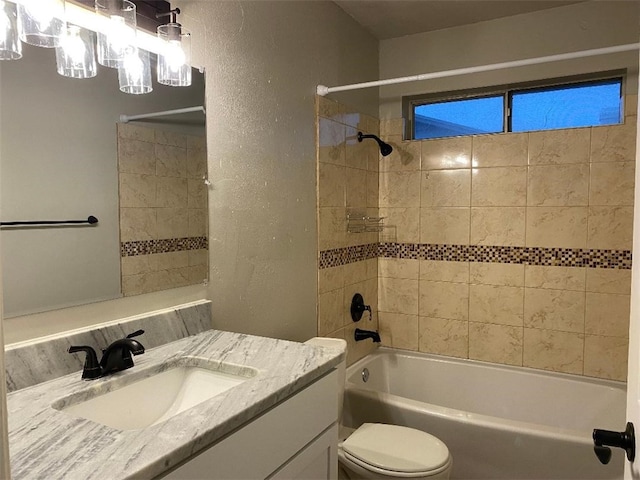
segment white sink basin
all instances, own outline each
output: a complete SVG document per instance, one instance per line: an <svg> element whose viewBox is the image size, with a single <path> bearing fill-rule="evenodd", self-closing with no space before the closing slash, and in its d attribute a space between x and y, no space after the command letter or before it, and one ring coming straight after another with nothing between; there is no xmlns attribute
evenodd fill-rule
<svg viewBox="0 0 640 480"><path fill-rule="evenodd" d="M256 374L256 370L236 367L237 373L228 373L229 368L222 371L199 366L177 364L170 368L120 386L114 386L112 390L102 394L99 390L94 396L83 392L54 403L53 408L74 416L87 419L120 430L133 430L140 429L161 423L178 414L220 394L242 383ZM77 400L79 395L87 399Z"/></svg>

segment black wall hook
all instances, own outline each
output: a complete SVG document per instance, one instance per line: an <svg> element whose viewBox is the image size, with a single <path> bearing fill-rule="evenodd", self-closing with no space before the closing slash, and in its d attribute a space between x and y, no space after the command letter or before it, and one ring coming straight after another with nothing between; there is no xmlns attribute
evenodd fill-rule
<svg viewBox="0 0 640 480"><path fill-rule="evenodd" d="M634 427L631 422L627 422L625 432L616 432L605 430L593 429L594 452L602 464L608 464L611 458L612 453L610 447L624 448L628 461L633 462L635 458L635 440Z"/></svg>

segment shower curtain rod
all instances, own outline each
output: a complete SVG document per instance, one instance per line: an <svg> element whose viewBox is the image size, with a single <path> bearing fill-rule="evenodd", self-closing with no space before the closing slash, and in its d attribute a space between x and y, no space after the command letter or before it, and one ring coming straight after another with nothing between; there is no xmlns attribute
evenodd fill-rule
<svg viewBox="0 0 640 480"><path fill-rule="evenodd" d="M635 43L615 46L547 56L526 59L457 69L389 79L332 87L321 85L316 86L316 93L321 96L325 96L330 93L396 84L463 75L489 71L565 60L637 50L640 48L640 43Z"/></svg>
<svg viewBox="0 0 640 480"><path fill-rule="evenodd" d="M201 112L204 114L206 113L204 106L197 106L191 107L157 112L153 112L145 114L133 115L128 115L120 114L120 121L124 123L134 120L163 116L179 114L195 112Z"/></svg>

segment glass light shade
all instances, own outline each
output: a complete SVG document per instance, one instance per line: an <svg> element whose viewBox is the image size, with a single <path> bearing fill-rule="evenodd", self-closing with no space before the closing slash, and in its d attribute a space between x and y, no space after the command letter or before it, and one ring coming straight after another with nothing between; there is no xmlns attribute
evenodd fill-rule
<svg viewBox="0 0 640 480"><path fill-rule="evenodd" d="M20 40L31 45L48 48L55 48L59 43L60 38L64 33L65 19L65 0L25 0L18 5L18 19L20 27Z"/></svg>
<svg viewBox="0 0 640 480"><path fill-rule="evenodd" d="M119 87L122 92L129 94L145 94L152 92L152 85L150 61L150 53L138 48L132 48L125 56L120 67L118 69Z"/></svg>
<svg viewBox="0 0 640 480"><path fill-rule="evenodd" d="M97 66L95 57L94 36L93 32L74 25L68 25L65 30L65 33L60 40L59 46L56 49L56 56L57 72L61 75L73 78L90 78L97 75Z"/></svg>
<svg viewBox="0 0 640 480"><path fill-rule="evenodd" d="M5 1L0 1L0 60L14 60L22 58L22 44L19 39L17 15L17 9L16 4Z"/></svg>
<svg viewBox="0 0 640 480"><path fill-rule="evenodd" d="M180 24L176 23L170 23L156 27L158 36L163 42L163 50L158 54L157 73L157 79L159 83L171 86L190 86L192 80L190 62L191 64L191 35L183 30Z"/></svg>
<svg viewBox="0 0 640 480"><path fill-rule="evenodd" d="M136 26L136 7L131 1L125 0L95 0L95 7L97 14L103 17L107 26L105 32L98 32L97 37L97 45L98 63L109 68L118 68L131 46L135 44Z"/></svg>

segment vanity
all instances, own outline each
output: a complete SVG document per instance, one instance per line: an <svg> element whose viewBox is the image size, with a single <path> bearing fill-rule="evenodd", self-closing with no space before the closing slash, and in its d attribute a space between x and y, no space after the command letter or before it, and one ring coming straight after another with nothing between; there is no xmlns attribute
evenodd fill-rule
<svg viewBox="0 0 640 480"><path fill-rule="evenodd" d="M91 479L160 478L177 479L230 478L337 478L337 375L335 368L341 360L341 352L287 341L214 330L207 330L148 350L135 358L135 367L97 380L82 381L80 371L12 392L8 397L11 467L14 480L45 478ZM187 407L170 412L159 418L152 413L148 419L141 412L155 409L168 391L175 387ZM203 393L198 377L207 374L206 383L222 390Z"/></svg>

